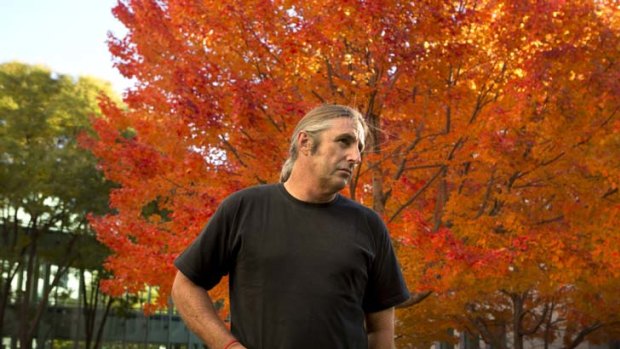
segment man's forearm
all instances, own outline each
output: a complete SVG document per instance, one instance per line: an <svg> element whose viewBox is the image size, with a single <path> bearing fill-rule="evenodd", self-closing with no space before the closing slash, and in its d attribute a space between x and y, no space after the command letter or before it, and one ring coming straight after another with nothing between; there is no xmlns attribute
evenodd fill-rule
<svg viewBox="0 0 620 349"><path fill-rule="evenodd" d="M393 335L393 331L375 331L377 332L368 333L368 349L394 349L395 347Z"/></svg>
<svg viewBox="0 0 620 349"><path fill-rule="evenodd" d="M171 294L175 305L179 313L190 330L192 330L209 348L218 349L223 348L229 344L235 339L223 322L218 316L212 302L206 290L196 285L180 272L177 272L173 285ZM243 347L239 344L229 346L229 348L241 348Z"/></svg>
<svg viewBox="0 0 620 349"><path fill-rule="evenodd" d="M394 308L389 308L379 312L371 313L366 314L366 323L368 338L368 345L369 349L395 349L394 336Z"/></svg>

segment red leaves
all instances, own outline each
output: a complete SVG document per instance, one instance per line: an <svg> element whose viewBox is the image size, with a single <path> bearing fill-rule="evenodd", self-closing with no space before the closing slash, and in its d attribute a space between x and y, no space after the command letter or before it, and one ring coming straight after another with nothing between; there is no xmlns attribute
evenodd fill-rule
<svg viewBox="0 0 620 349"><path fill-rule="evenodd" d="M531 288L535 293L553 295L567 282L587 289L588 279L611 289L614 283L599 276L588 276L591 270L614 273L619 266L617 228L620 222L617 188L620 165L617 155L619 82L617 20L602 1L594 12L592 2L490 2L392 1L266 2L168 1L165 9L153 2L127 1L117 7L115 14L129 27L129 37L109 42L122 73L137 77L139 86L124 97L129 109L121 110L108 101L101 102L106 118L95 120L96 138L83 141L99 158L107 176L121 185L111 199L118 213L93 222L100 237L115 253L107 265L116 274L108 290L144 288L145 283L160 286L160 295L165 296L173 273L171 261L202 228L221 199L235 190L261 182L276 182L294 124L311 107L323 101L357 106L372 124L376 143L369 145L353 191L357 200L377 209L388 221L410 289L437 291L441 314L422 303L406 311L458 318L466 311L465 304L486 304L489 318L511 317L487 304L503 304L497 290ZM168 219L141 216L143 207L153 201L169 212ZM417 333L434 333L435 323Z"/></svg>

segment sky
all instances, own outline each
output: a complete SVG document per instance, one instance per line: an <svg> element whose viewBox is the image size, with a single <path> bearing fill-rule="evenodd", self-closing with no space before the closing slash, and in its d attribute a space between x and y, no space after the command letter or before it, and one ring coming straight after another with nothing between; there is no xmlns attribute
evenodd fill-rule
<svg viewBox="0 0 620 349"><path fill-rule="evenodd" d="M45 65L53 72L75 76L87 75L111 82L113 87L119 94L132 84L129 80L123 78L112 65L112 60L106 44L107 34L110 30L115 36L123 36L126 32L125 27L112 15L111 10L118 0L0 0L0 63L17 60L24 63Z"/></svg>

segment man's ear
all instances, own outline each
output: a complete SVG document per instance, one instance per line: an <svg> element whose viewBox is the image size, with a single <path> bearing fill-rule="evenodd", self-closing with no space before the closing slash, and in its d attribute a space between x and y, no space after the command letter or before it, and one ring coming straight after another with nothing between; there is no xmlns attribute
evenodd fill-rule
<svg viewBox="0 0 620 349"><path fill-rule="evenodd" d="M311 137L306 133L304 132L300 132L297 139L297 143L299 151L299 152L307 156L311 154L312 144L313 146L313 141Z"/></svg>

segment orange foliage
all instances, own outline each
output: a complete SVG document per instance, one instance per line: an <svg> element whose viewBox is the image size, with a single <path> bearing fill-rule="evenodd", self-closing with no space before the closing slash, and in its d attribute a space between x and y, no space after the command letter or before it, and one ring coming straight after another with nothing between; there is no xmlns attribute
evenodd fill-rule
<svg viewBox="0 0 620 349"><path fill-rule="evenodd" d="M138 82L124 95L128 110L121 110L108 101L102 104L105 117L94 120L97 137L84 142L99 158L107 177L121 185L110 198L116 214L91 219L100 239L115 252L106 265L115 275L107 284L109 293L136 292L147 284L161 287L159 305L165 305L174 269L171 261L196 236L224 195L249 185L276 181L292 128L304 112L320 102L348 104L361 110L372 127L374 141L347 192L353 198L379 211L389 224L410 289L417 292L433 291L433 297L399 312L399 345L405 347L445 337L447 327L470 331L493 343L492 325L499 323L514 333L515 349L524 335L554 340L559 327L567 329L564 339L568 347L584 328L615 322L620 307L612 293L620 287L620 194L619 118L620 98L620 10L613 1L333 1L166 1L130 0L119 3L113 13L130 29L126 38L109 38L119 71ZM566 320L560 323L547 317L552 312Z"/></svg>

